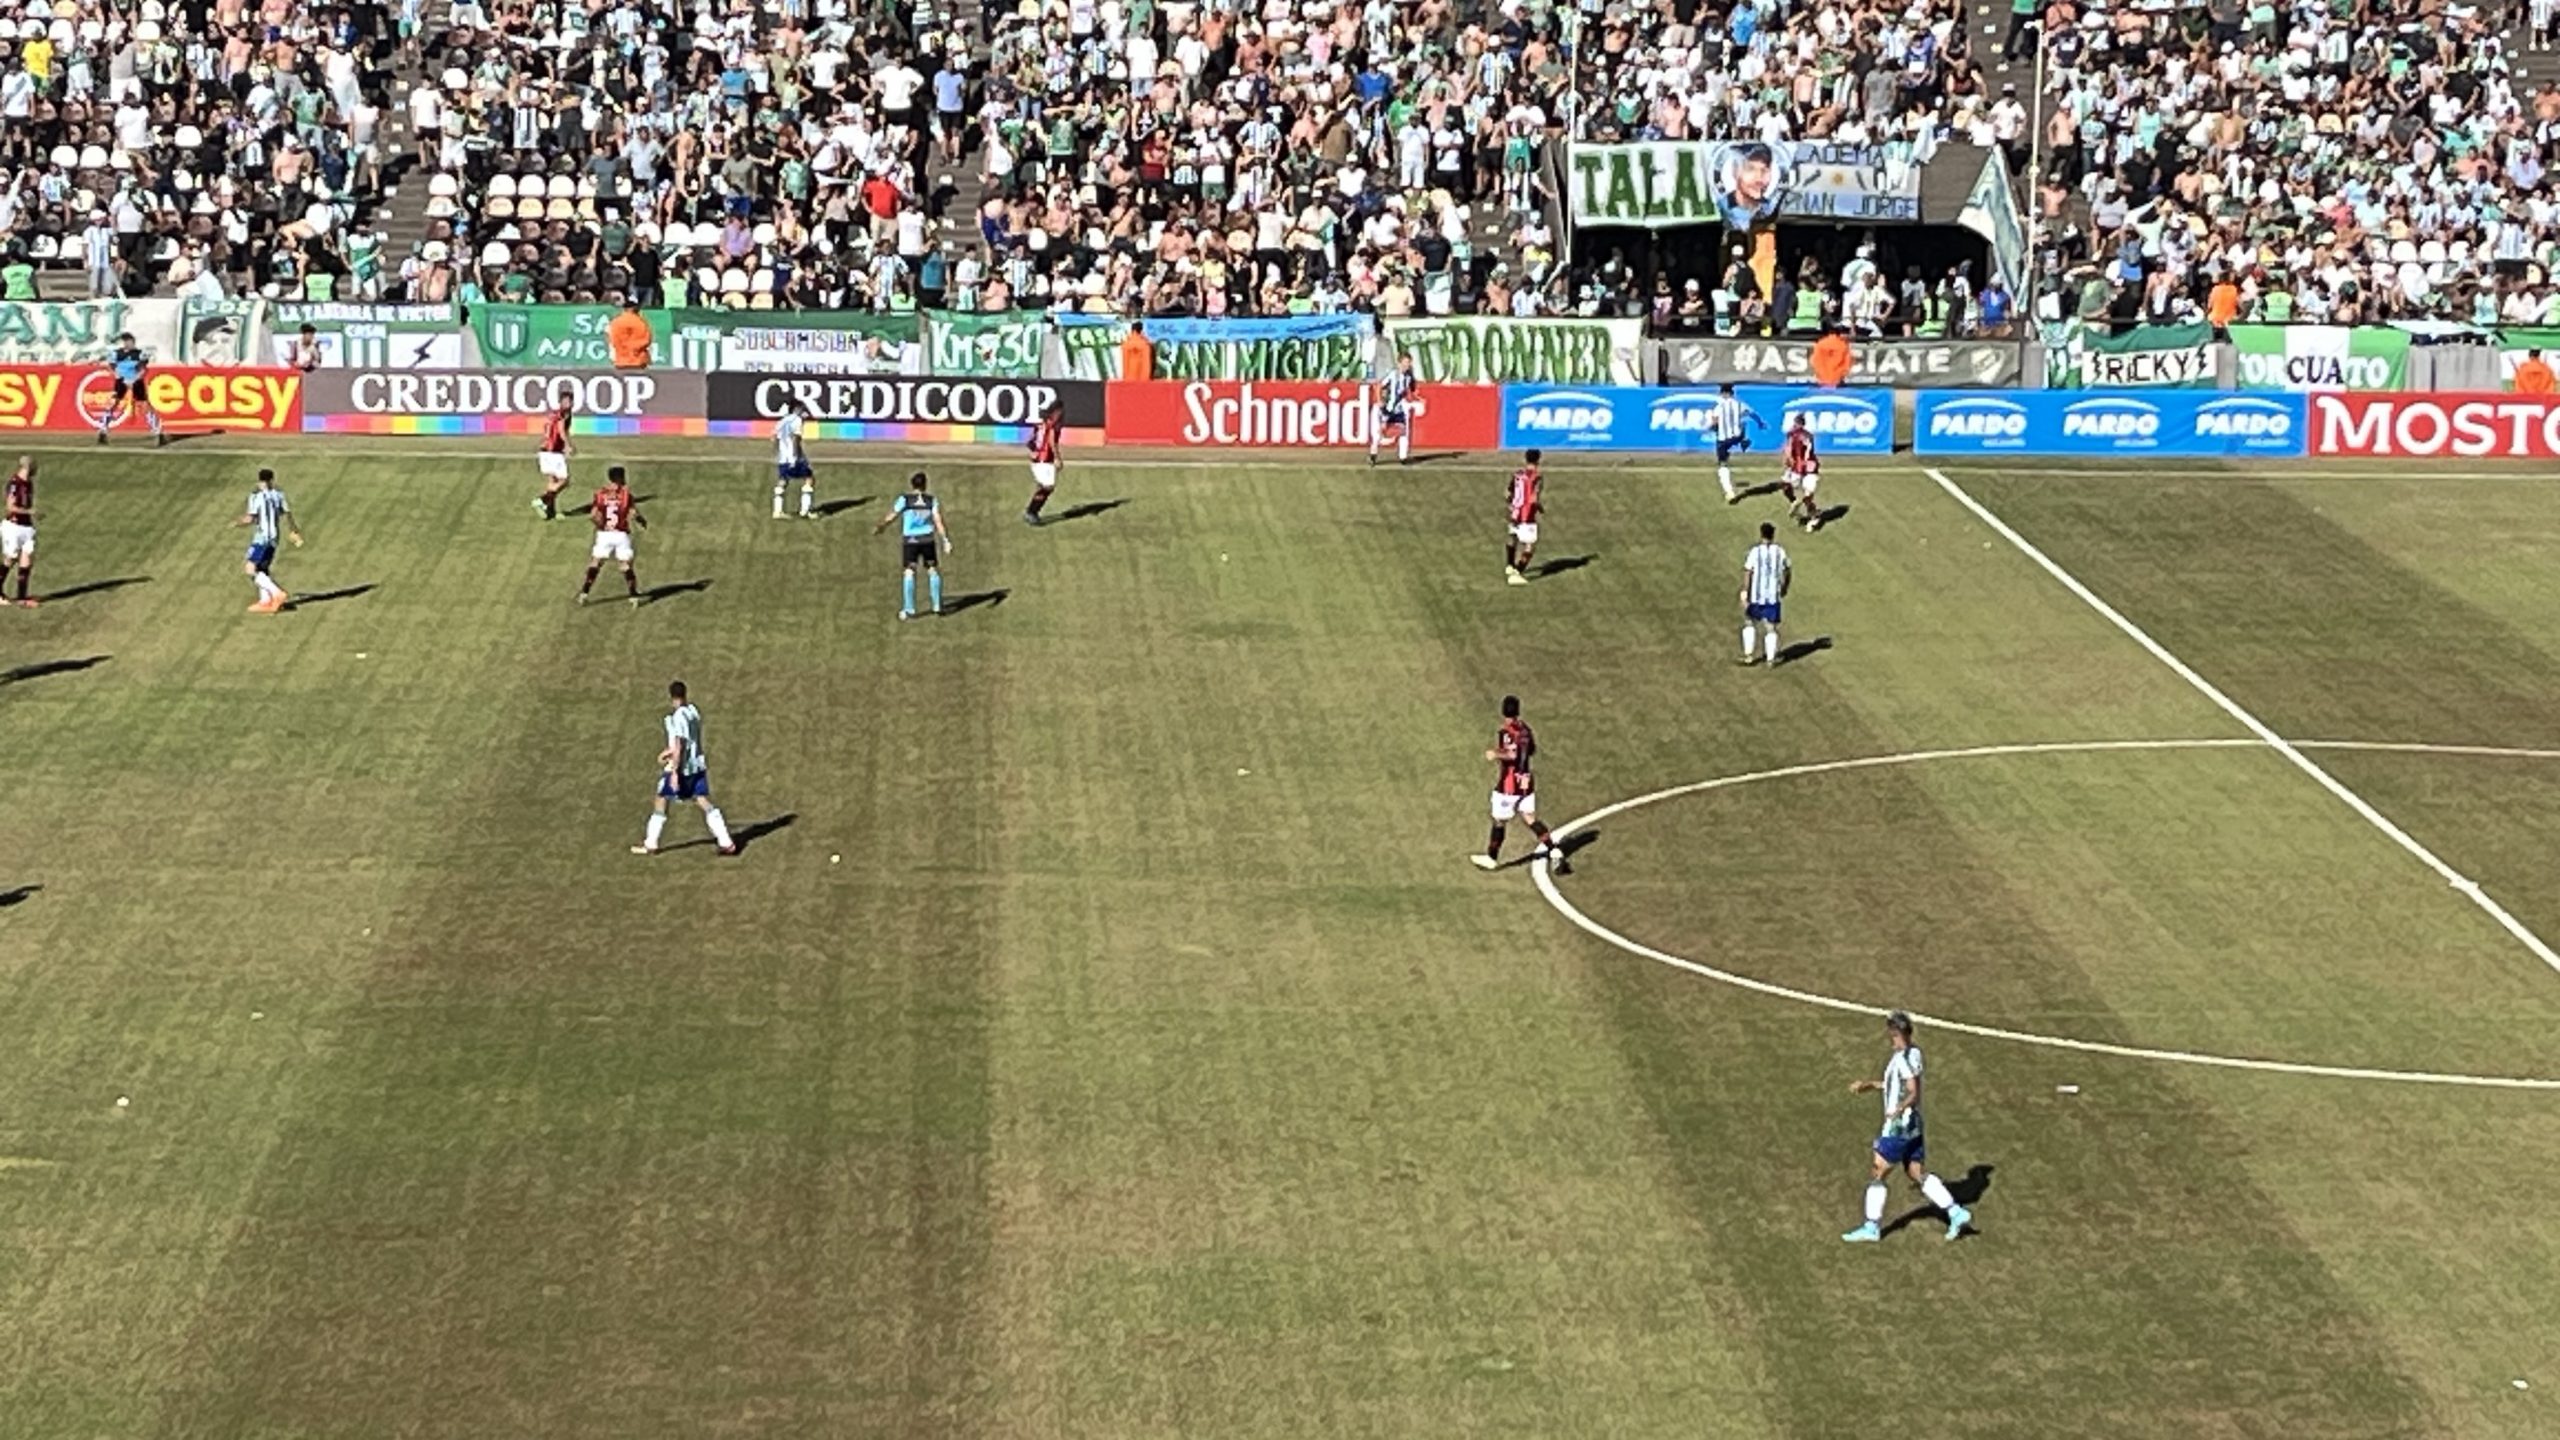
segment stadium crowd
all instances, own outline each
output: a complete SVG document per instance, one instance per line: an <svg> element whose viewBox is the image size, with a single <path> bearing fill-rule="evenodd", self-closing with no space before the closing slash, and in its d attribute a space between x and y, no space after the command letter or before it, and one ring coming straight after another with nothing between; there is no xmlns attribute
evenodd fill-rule
<svg viewBox="0 0 2560 1440"><path fill-rule="evenodd" d="M2038 200L2042 229L2058 250L2037 302L2044 316L2152 320L2363 322L2430 319L2484 324L2560 318L2560 293L2544 281L2560 254L2560 213L2545 171L2560 155L2560 92L2519 93L2496 14L2476 5L2439 0L2404 6L2369 0L2217 0L2176 8L2054 0L2040 12L2049 99Z"/></svg>
<svg viewBox="0 0 2560 1440"><path fill-rule="evenodd" d="M1559 136L1853 141L1916 165L1952 137L2043 162L2031 196L2042 246L2027 313L2044 318L2554 321L2560 299L2542 276L2560 250L2560 206L2545 171L2560 155L2560 93L2519 94L2495 18L2455 0L2017 1L1998 52L2023 79L2040 49L2045 103L1985 74L1959 0L1764 0L1721 8L1692 0L1033 0L965 15L945 0L898 4L827 0L369 0L0 0L0 226L13 260L79 272L95 295L180 287L301 297L679 302L786 307L1133 310L1151 314L1264 315L1326 310L1641 313L1743 326L1963 332L2007 324L2016 302L1961 266L1924 276L1869 246L1835 270L1793 255L1772 295L1734 264L1691 276L1632 266L1603 246L1566 265L1551 225L1546 161ZM385 255L384 188L397 180L425 226L397 263Z"/></svg>
<svg viewBox="0 0 2560 1440"><path fill-rule="evenodd" d="M77 270L91 295L150 294L157 287L265 288L298 296L358 292L381 279L380 234L365 223L386 175L381 126L387 94L374 57L393 41L393 17L372 0L321 6L278 0L165 4L152 0L5 0L0 9L0 237L6 237L8 288L28 291L35 266Z"/></svg>

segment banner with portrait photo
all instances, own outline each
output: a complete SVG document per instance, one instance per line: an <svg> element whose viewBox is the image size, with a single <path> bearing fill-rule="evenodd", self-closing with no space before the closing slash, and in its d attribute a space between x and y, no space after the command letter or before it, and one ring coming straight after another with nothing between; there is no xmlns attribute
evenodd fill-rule
<svg viewBox="0 0 2560 1440"><path fill-rule="evenodd" d="M1700 141L1574 144L1568 156L1570 213L1576 228L1628 226L1652 229L1709 224L1744 230L1775 220L1817 220L1850 223L1916 223L1919 219L1919 167L1886 146L1821 142Z"/></svg>

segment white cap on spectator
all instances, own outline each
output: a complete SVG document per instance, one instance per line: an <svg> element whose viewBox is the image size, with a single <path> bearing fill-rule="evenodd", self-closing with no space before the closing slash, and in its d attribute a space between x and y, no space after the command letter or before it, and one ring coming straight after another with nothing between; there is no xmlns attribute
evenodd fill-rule
<svg viewBox="0 0 2560 1440"><path fill-rule="evenodd" d="M192 150L200 147L203 143L203 134L197 126L190 124L180 124L175 131L174 142L178 148Z"/></svg>
<svg viewBox="0 0 2560 1440"><path fill-rule="evenodd" d="M458 90L466 88L470 84L469 77L460 67L447 67L440 76L441 85L448 90Z"/></svg>

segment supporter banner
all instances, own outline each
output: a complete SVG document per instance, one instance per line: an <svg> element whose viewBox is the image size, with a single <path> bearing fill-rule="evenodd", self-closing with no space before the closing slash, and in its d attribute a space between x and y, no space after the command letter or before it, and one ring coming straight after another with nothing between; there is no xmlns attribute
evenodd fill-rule
<svg viewBox="0 0 2560 1440"><path fill-rule="evenodd" d="M890 375L915 374L921 360L919 319L914 313L725 311L684 310L675 314L679 336L716 336L716 358L710 369L755 373Z"/></svg>
<svg viewBox="0 0 2560 1440"><path fill-rule="evenodd" d="M1370 375L1375 322L1368 315L1344 314L1286 317L1214 319L1148 318L1143 329L1153 348L1155 379L1286 380L1362 379ZM1052 316L1063 349L1065 374L1082 379L1119 379L1119 347L1129 328L1125 320L1063 312Z"/></svg>
<svg viewBox="0 0 2560 1440"><path fill-rule="evenodd" d="M2326 456L2432 457L2560 459L2560 397L2501 394L2418 393L2384 394L2326 393L2308 396L2311 454Z"/></svg>
<svg viewBox="0 0 2560 1440"><path fill-rule="evenodd" d="M1391 355L1413 355L1417 377L1426 383L1505 384L1643 385L1651 380L1643 356L1642 319L1513 319L1499 316L1384 321Z"/></svg>
<svg viewBox="0 0 2560 1440"><path fill-rule="evenodd" d="M1997 455L2213 458L2292 458L2305 454L2308 425L2305 397L2176 392L2108 393L1923 391L1917 396L1913 449L1920 455Z"/></svg>
<svg viewBox="0 0 2560 1440"><path fill-rule="evenodd" d="M1501 391L1501 447L1692 452L1715 448L1707 423L1720 392L1714 388L1560 387L1507 386ZM1886 390L1817 390L1805 386L1736 386L1736 396L1750 413L1744 438L1750 448L1774 452L1786 429L1802 416L1822 452L1836 454L1888 454L1892 452L1894 396Z"/></svg>
<svg viewBox="0 0 2560 1440"><path fill-rule="evenodd" d="M607 327L619 311L609 306L485 303L470 307L469 324L480 364L496 368L568 369L612 369ZM708 372L721 361L721 337L733 317L743 320L751 312L643 310L653 332L650 366Z"/></svg>
<svg viewBox="0 0 2560 1440"><path fill-rule="evenodd" d="M1105 424L1104 386L1097 382L958 377L851 378L720 373L708 376L707 413L715 425L741 423L750 431L764 428L795 400L814 420L813 434L828 438L939 443L1006 442L1023 439L1050 401L1062 404L1066 426L1090 430Z"/></svg>
<svg viewBox="0 0 2560 1440"><path fill-rule="evenodd" d="M1192 381L1116 382L1109 385L1105 437L1110 443L1202 447L1365 447L1376 430L1377 385L1364 382L1275 381ZM1501 391L1488 386L1423 386L1411 411L1415 448L1485 451L1497 447L1501 430Z"/></svg>
<svg viewBox="0 0 2560 1440"><path fill-rule="evenodd" d="M1945 340L1865 340L1854 343L1848 385L1908 388L1961 386L2014 387L2023 379L2023 352L2016 342ZM1810 382L1811 341L1784 339L1677 339L1662 341L1664 380L1674 383Z"/></svg>
<svg viewBox="0 0 2560 1440"><path fill-rule="evenodd" d="M936 310L925 312L926 372L933 375L993 376L1030 379L1039 377L1049 325L1044 311L958 312Z"/></svg>
<svg viewBox="0 0 2560 1440"><path fill-rule="evenodd" d="M1919 218L1919 166L1888 159L1883 146L1856 144L1698 140L1573 145L1569 154L1571 216L1576 227L1629 226L1660 228L1712 223L1742 230L1775 218L1850 222L1916 222Z"/></svg>
<svg viewBox="0 0 2560 1440"><path fill-rule="evenodd" d="M173 299L129 301L120 299L70 302L0 302L0 364L87 364L103 361L120 333L133 332L138 344L155 359L176 362L185 360L186 352L180 330L182 303Z"/></svg>
<svg viewBox="0 0 2560 1440"><path fill-rule="evenodd" d="M2495 339L2500 351L2500 373L2502 380L2511 381L2516 367L2535 350L2540 350L2546 363L2560 370L2560 327L2507 327L2495 332Z"/></svg>
<svg viewBox="0 0 2560 1440"><path fill-rule="evenodd" d="M143 396L173 434L237 431L288 431L301 429L303 417L302 375L289 370L171 365L156 365L147 372ZM103 366L0 365L0 429L75 433L93 430L112 404L113 375ZM122 432L142 432L146 424L138 411L129 411L116 428Z"/></svg>
<svg viewBox="0 0 2560 1440"><path fill-rule="evenodd" d="M2410 334L2383 326L2281 325L2239 324L2228 328L2237 356L2238 377L2241 388L2298 391L2329 390L2398 390L2405 386Z"/></svg>
<svg viewBox="0 0 2560 1440"><path fill-rule="evenodd" d="M2134 326L2118 334L2074 321L2047 330L2047 386L2055 389L2208 386L2214 383L2211 328L2202 324L2175 326Z"/></svg>
<svg viewBox="0 0 2560 1440"><path fill-rule="evenodd" d="M270 307L269 343L275 363L285 363L303 325L312 325L321 369L387 368L454 369L470 363L460 307L453 303L383 304L359 302L282 302Z"/></svg>
<svg viewBox="0 0 2560 1440"><path fill-rule="evenodd" d="M396 369L323 370L306 377L300 427L312 432L411 435L539 434L547 411L564 399L572 405L574 433L617 435L695 435L750 432L713 430L705 421L706 379L688 371L436 370Z"/></svg>
<svg viewBox="0 0 2560 1440"><path fill-rule="evenodd" d="M255 299L223 299L209 300L189 298L178 301L179 311L176 323L177 346L174 358L183 363L208 366L235 366L266 361L257 352L266 302Z"/></svg>

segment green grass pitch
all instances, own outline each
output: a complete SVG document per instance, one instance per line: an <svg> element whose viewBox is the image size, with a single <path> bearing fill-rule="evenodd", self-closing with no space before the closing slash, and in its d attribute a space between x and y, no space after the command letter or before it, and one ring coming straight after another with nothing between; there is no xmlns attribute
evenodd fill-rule
<svg viewBox="0 0 2560 1440"><path fill-rule="evenodd" d="M47 454L39 594L0 628L0 1432L12 1437L1647 1436L2532 1437L2560 1434L2560 1228L2549 1216L2560 1094L2223 1070L1924 1029L1934 1164L1976 1199L1977 1234L1950 1246L1926 1220L1852 1248L1881 1027L1652 963L1571 926L1521 869L1476 873L1497 701L1524 697L1551 822L1683 783L1832 759L2046 741L2247 740L2240 725L1905 463L1836 468L1825 488L1847 517L1793 549L1792 638L1834 643L1773 673L1735 667L1735 570L1767 497L1728 510L1702 467L1566 458L1552 464L1544 579L1502 584L1499 457L1370 472L1353 461L1072 457L1050 527L1025 529L1018 457L930 460L951 512L953 618L896 625L896 540L868 533L912 461L822 452L823 522L771 522L762 448L587 442L571 499L622 458L648 501L638 563L653 604L574 608L588 529L534 519L524 446L270 445L309 538L278 570L313 605L255 617L232 520L260 455L247 441ZM2317 1065L2560 1078L2560 973L2272 748L2244 745L1979 757L1766 781L1670 799L1600 821L1562 893L1627 940L1755 980L2037 1035ZM1950 478L2286 740L2560 748L2560 492L2522 475L2199 465L2172 472L1950 469ZM2304 753L2543 936L2560 936L2560 758L2325 748ZM750 846L635 858L669 678L701 702L720 801Z"/></svg>

